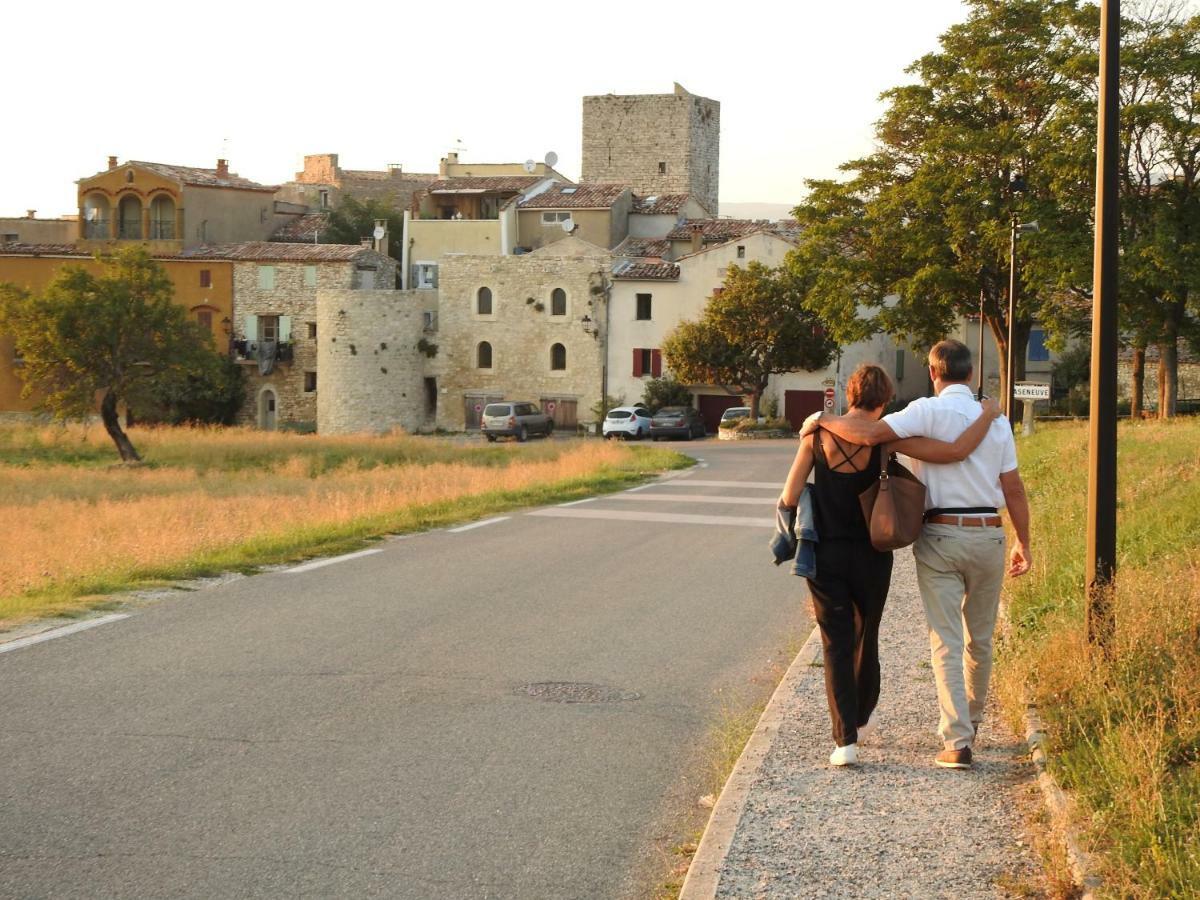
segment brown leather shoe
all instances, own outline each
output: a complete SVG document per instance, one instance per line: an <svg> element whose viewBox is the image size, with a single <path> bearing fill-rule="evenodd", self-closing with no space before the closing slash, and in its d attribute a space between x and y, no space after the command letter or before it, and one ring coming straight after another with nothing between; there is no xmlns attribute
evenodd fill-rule
<svg viewBox="0 0 1200 900"><path fill-rule="evenodd" d="M936 766L945 768L968 769L972 767L972 754L969 746L960 749L944 750L936 756L934 761Z"/></svg>

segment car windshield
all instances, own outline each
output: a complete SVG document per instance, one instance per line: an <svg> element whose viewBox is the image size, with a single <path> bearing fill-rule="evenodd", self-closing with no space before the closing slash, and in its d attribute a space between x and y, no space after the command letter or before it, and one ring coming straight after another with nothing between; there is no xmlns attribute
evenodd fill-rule
<svg viewBox="0 0 1200 900"><path fill-rule="evenodd" d="M660 417L682 417L686 415L686 411L684 408L668 407L660 410L657 414Z"/></svg>
<svg viewBox="0 0 1200 900"><path fill-rule="evenodd" d="M615 420L623 419L627 419L631 417L632 413L627 410L611 410L608 415L607 418Z"/></svg>
<svg viewBox="0 0 1200 900"><path fill-rule="evenodd" d="M485 409L483 414L486 416L495 417L506 416L510 415L511 406L508 404L489 404Z"/></svg>
<svg viewBox="0 0 1200 900"><path fill-rule="evenodd" d="M730 419L750 416L750 408L735 407L726 410L721 417L724 419Z"/></svg>

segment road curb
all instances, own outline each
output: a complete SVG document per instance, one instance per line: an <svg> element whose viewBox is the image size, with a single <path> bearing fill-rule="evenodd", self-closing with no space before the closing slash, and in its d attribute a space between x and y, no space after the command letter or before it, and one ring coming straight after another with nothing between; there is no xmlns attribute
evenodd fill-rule
<svg viewBox="0 0 1200 900"><path fill-rule="evenodd" d="M1081 847L1077 830L1070 825L1068 797L1047 769L1047 756L1042 746L1045 740L1045 732L1036 705L1027 702L1023 718L1024 722L1025 740L1030 752L1031 758L1037 769L1037 781L1042 793L1044 804L1050 816L1051 826L1058 834L1065 848L1067 860L1075 884L1081 891L1081 900L1093 900L1102 886L1102 879L1096 872L1092 857Z"/></svg>
<svg viewBox="0 0 1200 900"><path fill-rule="evenodd" d="M805 673L821 653L820 628L815 626L772 695L750 738L739 757L719 796L687 873L678 900L709 900L715 896L723 864L731 846L751 788L781 726L786 696L793 691Z"/></svg>

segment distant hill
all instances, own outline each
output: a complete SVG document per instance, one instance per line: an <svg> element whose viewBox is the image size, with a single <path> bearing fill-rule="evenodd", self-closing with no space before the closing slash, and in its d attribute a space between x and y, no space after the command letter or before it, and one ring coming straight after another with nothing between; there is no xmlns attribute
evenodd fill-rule
<svg viewBox="0 0 1200 900"><path fill-rule="evenodd" d="M792 211L796 204L776 203L758 203L748 202L742 203L720 202L719 216L740 219L767 219L773 221L786 218L791 218Z"/></svg>

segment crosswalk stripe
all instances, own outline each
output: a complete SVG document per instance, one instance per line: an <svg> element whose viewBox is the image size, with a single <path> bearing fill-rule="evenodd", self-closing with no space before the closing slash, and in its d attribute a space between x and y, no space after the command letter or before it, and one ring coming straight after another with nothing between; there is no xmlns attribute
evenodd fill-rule
<svg viewBox="0 0 1200 900"><path fill-rule="evenodd" d="M692 487L697 486L765 489L778 490L782 488L783 482L722 481L716 480L704 480L692 478L685 483L680 483L676 481L664 481L655 483L662 486Z"/></svg>
<svg viewBox="0 0 1200 900"><path fill-rule="evenodd" d="M550 508L527 513L531 516L596 519L603 520L705 525L710 526L772 528L776 525L772 518L698 515L586 508Z"/></svg>
<svg viewBox="0 0 1200 900"><path fill-rule="evenodd" d="M774 498L764 497L729 497L709 495L702 495L667 493L640 493L632 495L626 493L613 495L604 499L635 501L707 503L718 504L739 504L761 506L774 503Z"/></svg>

